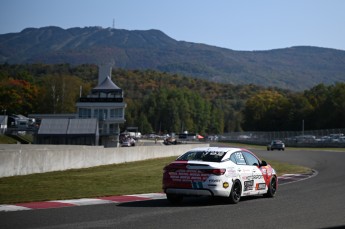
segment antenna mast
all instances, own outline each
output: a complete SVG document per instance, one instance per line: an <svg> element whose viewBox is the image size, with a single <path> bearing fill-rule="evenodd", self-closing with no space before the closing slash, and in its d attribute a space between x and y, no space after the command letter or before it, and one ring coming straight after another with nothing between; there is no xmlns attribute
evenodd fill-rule
<svg viewBox="0 0 345 229"><path fill-rule="evenodd" d="M114 30L115 26L115 19L113 17L113 26L112 26Z"/></svg>

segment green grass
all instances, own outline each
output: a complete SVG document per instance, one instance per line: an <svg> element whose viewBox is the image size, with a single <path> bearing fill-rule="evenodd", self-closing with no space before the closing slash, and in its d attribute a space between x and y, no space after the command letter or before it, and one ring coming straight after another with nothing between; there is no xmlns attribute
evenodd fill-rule
<svg viewBox="0 0 345 229"><path fill-rule="evenodd" d="M17 142L16 140L12 138L2 134L0 136L0 144L16 144Z"/></svg>
<svg viewBox="0 0 345 229"><path fill-rule="evenodd" d="M297 165L294 165L277 161L269 160L266 161L275 169L278 174L278 176L280 176L284 174L300 174L313 172L311 168L309 168Z"/></svg>
<svg viewBox="0 0 345 229"><path fill-rule="evenodd" d="M162 192L161 186L162 180L162 171L164 166L175 159L177 157L162 158L114 165L99 166L85 169L74 169L72 170L29 175L0 178L0 204L20 203L25 202L65 199L72 199L90 197L97 197L115 195ZM311 171L306 168L273 161L268 161L279 173L279 175L287 173L301 173Z"/></svg>

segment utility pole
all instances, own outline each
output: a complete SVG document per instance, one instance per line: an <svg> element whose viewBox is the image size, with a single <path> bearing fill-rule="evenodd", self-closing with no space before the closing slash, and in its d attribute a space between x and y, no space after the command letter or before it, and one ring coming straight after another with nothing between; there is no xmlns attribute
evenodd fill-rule
<svg viewBox="0 0 345 229"><path fill-rule="evenodd" d="M304 136L304 118L302 121L302 136Z"/></svg>

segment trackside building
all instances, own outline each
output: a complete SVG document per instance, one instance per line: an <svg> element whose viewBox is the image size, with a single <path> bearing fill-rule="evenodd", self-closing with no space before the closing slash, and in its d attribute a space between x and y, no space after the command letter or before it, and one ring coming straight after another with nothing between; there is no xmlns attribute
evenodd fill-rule
<svg viewBox="0 0 345 229"><path fill-rule="evenodd" d="M42 117L42 121L36 137L35 143L40 144L56 144L79 145L102 145L105 147L117 147L119 142L120 129L119 126L125 122L125 112L126 104L124 101L123 90L116 85L111 79L111 67L107 65L99 67L98 85L91 90L90 94L85 97L80 97L76 104L77 110L77 114L74 114L74 118L49 118Z"/></svg>

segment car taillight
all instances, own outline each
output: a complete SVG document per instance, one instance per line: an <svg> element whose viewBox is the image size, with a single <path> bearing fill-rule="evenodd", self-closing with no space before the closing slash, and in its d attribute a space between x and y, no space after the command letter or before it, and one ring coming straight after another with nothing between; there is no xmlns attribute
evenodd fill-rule
<svg viewBox="0 0 345 229"><path fill-rule="evenodd" d="M219 175L223 175L226 171L226 169L206 169L204 170L201 171L208 174Z"/></svg>

